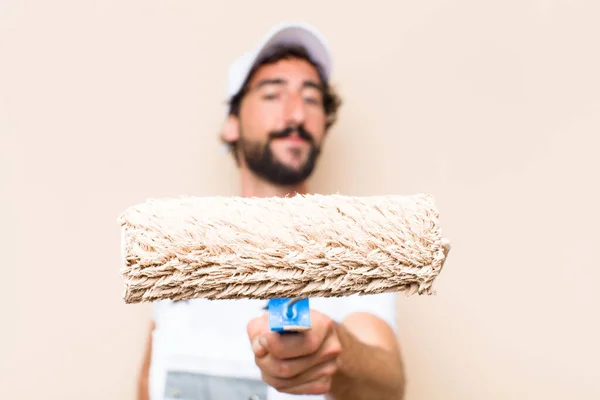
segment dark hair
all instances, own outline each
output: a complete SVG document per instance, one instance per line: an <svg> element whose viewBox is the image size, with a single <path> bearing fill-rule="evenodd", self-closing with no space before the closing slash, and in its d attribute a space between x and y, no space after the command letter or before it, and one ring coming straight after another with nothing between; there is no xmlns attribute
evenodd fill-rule
<svg viewBox="0 0 600 400"><path fill-rule="evenodd" d="M249 83L256 72L262 65L272 64L284 59L291 59L295 58L305 60L315 67L318 73L323 89L323 105L326 116L326 130L333 126L337 119L337 112L342 103L341 99L337 94L335 90L325 78L323 70L321 66L311 58L309 54L303 46L295 45L281 45L273 48L269 54L254 65L243 84L241 89L228 101L229 107L229 115L239 116L240 108L242 100L249 88ZM236 143L231 143L222 139L225 143L229 145L233 151L235 157L237 157L235 150Z"/></svg>

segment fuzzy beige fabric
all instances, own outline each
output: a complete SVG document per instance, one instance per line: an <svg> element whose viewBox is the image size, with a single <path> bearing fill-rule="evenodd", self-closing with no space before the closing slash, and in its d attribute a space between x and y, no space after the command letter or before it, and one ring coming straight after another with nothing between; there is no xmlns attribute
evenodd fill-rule
<svg viewBox="0 0 600 400"><path fill-rule="evenodd" d="M123 264L121 271L125 286L125 303L137 303L163 299L182 300L195 298L222 299L250 298L257 299L304 297L331 297L388 292L432 294L432 283L441 270L449 249L449 241L443 237L434 200L431 195L362 197L311 194L288 197L253 198L233 197L184 197L150 200L127 209L118 220L122 228Z"/></svg>

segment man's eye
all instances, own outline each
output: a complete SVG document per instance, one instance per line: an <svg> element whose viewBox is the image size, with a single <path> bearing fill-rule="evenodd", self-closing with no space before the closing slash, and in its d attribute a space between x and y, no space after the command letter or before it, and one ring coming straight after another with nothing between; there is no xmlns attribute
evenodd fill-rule
<svg viewBox="0 0 600 400"><path fill-rule="evenodd" d="M318 105L322 102L320 100L318 97L308 96L306 97L305 98L305 102L310 103L308 104L313 104Z"/></svg>
<svg viewBox="0 0 600 400"><path fill-rule="evenodd" d="M263 99L268 100L275 100L279 98L279 94L275 93L271 93L263 95Z"/></svg>

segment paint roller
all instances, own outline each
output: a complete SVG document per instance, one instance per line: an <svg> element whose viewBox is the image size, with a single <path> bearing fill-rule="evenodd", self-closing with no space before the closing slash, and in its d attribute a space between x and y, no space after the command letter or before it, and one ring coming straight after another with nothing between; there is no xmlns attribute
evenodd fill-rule
<svg viewBox="0 0 600 400"><path fill-rule="evenodd" d="M169 299L175 301L203 298L212 300L227 299L268 299L270 329L274 331L302 331L310 328L309 297L337 297L397 292L413 295L434 294L433 282L440 273L450 250L450 241L443 236L434 197L428 194L371 196L356 196L308 194L283 197L204 197L184 196L149 200L127 208L118 218L121 227L122 259L121 275L124 281L124 301L129 304Z"/></svg>

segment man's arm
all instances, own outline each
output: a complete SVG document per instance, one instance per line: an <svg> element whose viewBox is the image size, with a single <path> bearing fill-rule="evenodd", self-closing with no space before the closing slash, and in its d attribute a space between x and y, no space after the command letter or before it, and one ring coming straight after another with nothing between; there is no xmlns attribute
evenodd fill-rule
<svg viewBox="0 0 600 400"><path fill-rule="evenodd" d="M389 325L380 319L368 313L355 313L346 318L342 323L334 325L342 350L337 359L337 369L332 378L330 390L326 397L330 399L360 400L364 399L399 400L403 399L405 394L405 376L402 359L397 339Z"/></svg>
<svg viewBox="0 0 600 400"><path fill-rule="evenodd" d="M152 333L154 329L155 325L151 320L149 332L147 338L145 351L140 370L138 375L137 390L137 400L150 400L149 391L149 372L151 360L152 350Z"/></svg>

